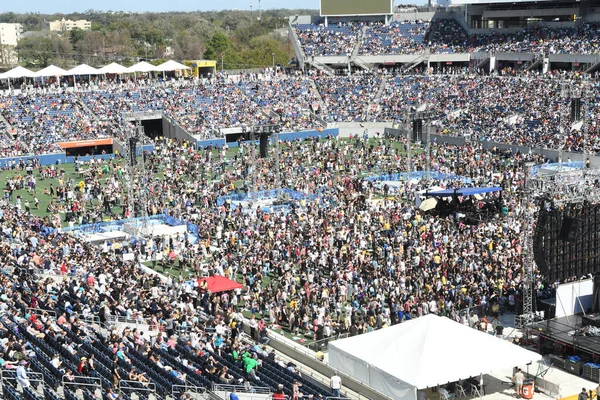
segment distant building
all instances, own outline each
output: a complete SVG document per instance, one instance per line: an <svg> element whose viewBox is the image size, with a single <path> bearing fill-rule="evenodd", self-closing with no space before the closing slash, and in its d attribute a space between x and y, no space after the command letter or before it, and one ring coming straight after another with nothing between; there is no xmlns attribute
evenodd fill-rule
<svg viewBox="0 0 600 400"><path fill-rule="evenodd" d="M18 23L0 23L0 66L6 67L7 66L15 66L18 62L18 55L16 49L17 44L23 33L23 26Z"/></svg>
<svg viewBox="0 0 600 400"><path fill-rule="evenodd" d="M23 32L23 26L19 23L0 23L0 45L16 46Z"/></svg>
<svg viewBox="0 0 600 400"><path fill-rule="evenodd" d="M79 20L75 21L71 20L67 20L63 18L63 19L55 21L50 21L46 22L47 25L50 31L64 32L73 30L77 28L82 30L87 31L91 30L91 22L87 20Z"/></svg>

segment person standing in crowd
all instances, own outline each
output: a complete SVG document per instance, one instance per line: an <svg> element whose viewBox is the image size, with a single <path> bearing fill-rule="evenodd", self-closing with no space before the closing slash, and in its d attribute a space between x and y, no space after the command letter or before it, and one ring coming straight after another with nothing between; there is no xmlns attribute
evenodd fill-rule
<svg viewBox="0 0 600 400"><path fill-rule="evenodd" d="M258 339L257 334L258 323L254 314L253 313L248 323L248 325L250 329L250 335L253 340L254 340Z"/></svg>
<svg viewBox="0 0 600 400"><path fill-rule="evenodd" d="M18 382L21 386L23 388L29 388L31 385L27 375L27 371L26 369L27 365L27 361L24 360L20 362L20 363L16 370L16 377Z"/></svg>
<svg viewBox="0 0 600 400"><path fill-rule="evenodd" d="M516 373L515 373L513 377L513 381L515 384L516 397L521 399L522 395L522 390L525 377L520 368L518 368Z"/></svg>
<svg viewBox="0 0 600 400"><path fill-rule="evenodd" d="M588 400L590 397L588 395L586 388L582 388L582 390L579 394L578 396L578 400Z"/></svg>
<svg viewBox="0 0 600 400"><path fill-rule="evenodd" d="M236 389L234 386L231 393L230 392L229 400L239 400L239 396L236 393Z"/></svg>
<svg viewBox="0 0 600 400"><path fill-rule="evenodd" d="M332 392L332 396L335 397L340 397L342 382L341 378L336 372L330 379L330 387Z"/></svg>

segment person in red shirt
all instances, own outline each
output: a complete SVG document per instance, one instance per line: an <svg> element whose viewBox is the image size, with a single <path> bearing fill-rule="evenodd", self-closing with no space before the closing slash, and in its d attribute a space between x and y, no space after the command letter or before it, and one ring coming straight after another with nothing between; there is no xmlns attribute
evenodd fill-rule
<svg viewBox="0 0 600 400"><path fill-rule="evenodd" d="M82 374L83 375L88 375L89 373L89 368L87 363L87 359L86 357L82 357L78 365L77 369L78 373Z"/></svg>

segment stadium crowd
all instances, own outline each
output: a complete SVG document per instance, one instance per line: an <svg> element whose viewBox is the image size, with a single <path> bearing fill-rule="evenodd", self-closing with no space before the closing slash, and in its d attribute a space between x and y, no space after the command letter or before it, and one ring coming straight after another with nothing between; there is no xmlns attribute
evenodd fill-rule
<svg viewBox="0 0 600 400"><path fill-rule="evenodd" d="M96 82L84 91L74 93L60 90L55 92L25 91L16 95L0 97L0 112L5 122L0 119L0 155L11 156L59 152L58 142L109 137L124 139L123 113L157 111L199 139L220 137L222 128L277 123L282 124L284 131L320 129L325 123L348 122L397 122L407 111L425 105L436 114L435 127L437 132L453 135L466 135L496 142L577 151L582 151L582 132L578 125L567 123L570 104L563 97L563 87L578 89L582 98L582 116L594 121L600 104L594 75L561 72L516 74L506 70L501 74L489 76L467 71L455 71L451 74L401 75L384 71L358 72L351 75L330 77L313 72L304 75L296 72L279 73L249 74L231 77L224 75L213 81L174 80L115 83ZM590 151L599 150L597 125L588 123Z"/></svg>
<svg viewBox="0 0 600 400"><path fill-rule="evenodd" d="M390 77L381 97L378 112L370 115L371 121L396 120L407 112L425 105L437 116L434 126L438 133L463 136L467 135L489 141L556 149L561 148L571 151L582 151L582 131L572 123L570 99L563 99L564 75L535 76L531 77L456 75L447 76L431 75L432 76ZM593 120L597 114L600 101L594 89L595 84L574 80L568 86L587 88L581 91L591 97L582 99L582 114ZM588 124L588 151L598 152L599 148L597 125Z"/></svg>
<svg viewBox="0 0 600 400"><path fill-rule="evenodd" d="M363 41L359 50L359 54L364 55L395 54L412 54L422 52L427 44L424 40L425 34L428 32L429 24L422 21L405 21L403 22L394 22L388 25L381 24L373 25L368 27Z"/></svg>
<svg viewBox="0 0 600 400"><path fill-rule="evenodd" d="M549 54L597 54L600 45L599 38L600 23L592 22L580 23L574 27L535 25L514 33L468 34L460 24L452 19L438 19L428 23L419 20L413 21L395 21L389 24L377 23L347 23L348 28L365 26L365 34L360 43L358 54L365 55L395 54L400 55L421 53L427 49L433 54L484 52L499 52ZM296 30L306 56L324 56L347 55L351 53L359 38L358 29L340 31L335 27L326 28L322 26L310 25L301 25Z"/></svg>
<svg viewBox="0 0 600 400"><path fill-rule="evenodd" d="M303 48L305 55L310 56L350 55L357 41L358 35L364 25L361 21L354 23L341 23L329 26L306 24L296 26L296 32L297 36Z"/></svg>
<svg viewBox="0 0 600 400"><path fill-rule="evenodd" d="M98 160L81 167L92 171L81 184L60 169L39 167L31 176L17 163L5 182L8 195L1 205L2 261L6 274L0 293L0 305L6 312L2 320L4 360L10 365L25 360L33 371L45 369L55 377L99 376L104 387L120 388L118 381L152 382L162 391L177 383L207 387L212 382L265 386L288 394L327 395L327 389L302 380L294 365L281 360L262 345L269 342L266 328L285 328L299 340L305 335L317 340L343 333L358 334L430 313L444 315L462 323L474 325L460 310L477 305L490 315L507 310L518 311L522 273L522 217L524 210L517 195L524 178L525 161L544 162L542 158L483 149L478 145L453 146L432 144L430 164L432 171L463 176L474 186L502 186L502 212L478 225L468 225L451 217L423 213L415 205L416 193L428 185L453 187L462 183L454 179L424 181L406 180L390 191L363 176L407 171L401 143L379 138L369 140L367 131L349 139L282 143L279 163L284 186L318 198L314 201L299 201L285 213L268 213L220 201L218 197L247 191L251 183L249 153L247 146L232 154L222 149L195 149L175 141L158 139L154 154L146 154L148 176L133 184L148 194L147 213L164 214L197 225L198 236L178 235L133 242L124 247L107 241L97 249L61 230L64 221L91 222L123 218L127 201L122 163L118 159ZM214 273L242 281L244 290L209 294L195 279ZM161 333L149 339L139 330L99 330L99 323L110 323L116 318L132 322L140 319ZM272 158L259 161L255 184L258 190L272 189L277 181ZM61 219L31 217L30 211L37 207L37 198L48 200ZM174 275L162 282L138 263L143 261L158 270L170 269ZM30 182L43 177L51 182L49 190L39 194ZM424 153L413 159L412 171L425 169ZM240 326L248 323L254 343L241 336ZM38 279L45 272L68 278L61 281ZM54 370L48 366L56 353L61 364ZM123 253L134 253L134 261L124 261ZM93 354L95 370L91 373L88 361ZM184 274L190 274L192 285L185 283ZM30 187L26 194L12 193Z"/></svg>
<svg viewBox="0 0 600 400"><path fill-rule="evenodd" d="M485 149L474 141L461 146L431 143L430 153L418 152L408 167L402 140L369 136L366 130L343 139L280 142L279 158L252 160L250 147L242 143L238 150L219 148L196 149L190 144L157 137L153 152L144 154L147 175L129 183L122 158L77 162L77 178L62 166L29 165L22 161L5 164L4 198L0 202L0 369L12 371L24 393L37 385L31 372L43 374L46 398L58 399L61 382L64 399L74 400L76 390L87 400L94 394L80 383L95 377L110 399L151 388L163 397L181 387L207 388L213 383L244 385L249 392L261 386L294 399L327 397L331 390L301 375L296 367L268 348L270 328L279 332L283 327L295 341L320 340L343 334L356 335L431 313L483 329L465 310L477 305L497 328L499 312L519 312L523 271L524 214L535 205L520 202L526 162L544 163L542 156ZM249 75L228 79L224 75L211 82L190 81L94 82L79 93L26 91L1 98L0 155L55 152L60 141L123 135L122 112L162 111L190 133L207 139L222 127L279 121L291 130L314 128L318 123L310 110L322 101L326 122L398 121L400 115L425 105L438 116L434 129L446 135L472 135L484 140L582 151L582 133L565 125L570 106L562 97L563 76L394 76L367 73L338 77L278 74ZM433 24L427 36L425 25L397 24L387 27L350 24L327 28L306 26L297 31L308 55L349 53L363 27L368 39L364 52L419 51L421 34L439 51L461 51L462 46L492 46L472 38L461 38L452 22ZM197 228L189 233L91 245L63 227L120 220L129 216L127 184L146 194L145 208L149 215L164 215ZM419 193L431 186L450 188L465 185L481 187L501 186L502 194L481 200L459 199L462 205L477 210L489 207L495 211L475 224L449 214L421 211ZM595 25L583 25L558 39L542 28L501 40L505 48L595 51ZM305 196L280 212L268 212L255 205L236 204L225 196L276 189L279 184ZM210 293L200 278L218 274L242 282L242 290ZM600 98L595 96L583 102L583 114L597 120ZM594 151L599 150L597 125L591 123L586 132ZM421 172L427 167L445 178L418 179L407 173ZM147 326L151 333L135 328L117 328L116 321ZM538 275L536 287L541 292L554 286ZM405 176L370 180L365 177L401 173ZM2 394L12 400L13 390L8 383ZM444 41L444 35L454 35L454 42ZM249 326L250 336L242 334L244 325ZM594 85L574 79L574 85Z"/></svg>

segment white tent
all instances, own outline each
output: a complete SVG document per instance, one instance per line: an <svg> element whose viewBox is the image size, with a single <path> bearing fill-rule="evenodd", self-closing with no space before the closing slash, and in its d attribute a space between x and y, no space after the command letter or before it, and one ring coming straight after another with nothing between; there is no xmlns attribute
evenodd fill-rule
<svg viewBox="0 0 600 400"><path fill-rule="evenodd" d="M190 67L175 61L171 60L170 60L156 67L158 72L159 71L168 71L187 70L191 70L191 68Z"/></svg>
<svg viewBox="0 0 600 400"><path fill-rule="evenodd" d="M119 74L128 73L127 68L117 63L113 62L113 63L107 65L99 69L98 72L100 74Z"/></svg>
<svg viewBox="0 0 600 400"><path fill-rule="evenodd" d="M52 65L49 66L39 71L35 72L35 77L47 77L58 76L62 76L67 74L67 71L59 67Z"/></svg>
<svg viewBox="0 0 600 400"><path fill-rule="evenodd" d="M130 73L139 72L145 73L148 72L153 72L158 71L156 66L155 66L144 61L142 61L129 67L126 72Z"/></svg>
<svg viewBox="0 0 600 400"><path fill-rule="evenodd" d="M19 66L6 72L2 75L2 79L10 79L28 77L34 77L35 73L23 67Z"/></svg>
<svg viewBox="0 0 600 400"><path fill-rule="evenodd" d="M476 330L443 317L432 314L366 334L336 341L329 343L329 366L395 399L402 400L417 400L417 390L430 388L500 370L524 365L542 359L541 355L485 333Z"/></svg>
<svg viewBox="0 0 600 400"><path fill-rule="evenodd" d="M81 64L71 69L67 72L67 75L98 75L99 73L97 69L85 64Z"/></svg>

